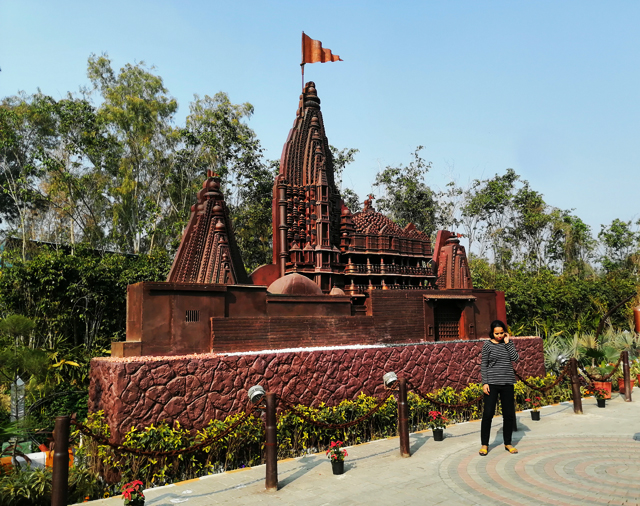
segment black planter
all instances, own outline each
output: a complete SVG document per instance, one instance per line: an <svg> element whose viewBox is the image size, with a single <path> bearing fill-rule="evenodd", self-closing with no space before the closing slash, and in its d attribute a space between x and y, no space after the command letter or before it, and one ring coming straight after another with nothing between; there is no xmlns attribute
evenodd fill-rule
<svg viewBox="0 0 640 506"><path fill-rule="evenodd" d="M444 437L444 432L442 428L435 428L434 430L433 428L433 433L434 441L443 441Z"/></svg>
<svg viewBox="0 0 640 506"><path fill-rule="evenodd" d="M530 411L532 420L537 421L541 420L540 419L540 411Z"/></svg>
<svg viewBox="0 0 640 506"><path fill-rule="evenodd" d="M332 466L332 470L334 475L340 475L344 473L344 460L332 460L331 462Z"/></svg>
<svg viewBox="0 0 640 506"><path fill-rule="evenodd" d="M606 406L606 399L597 399L597 404L599 408L605 408Z"/></svg>

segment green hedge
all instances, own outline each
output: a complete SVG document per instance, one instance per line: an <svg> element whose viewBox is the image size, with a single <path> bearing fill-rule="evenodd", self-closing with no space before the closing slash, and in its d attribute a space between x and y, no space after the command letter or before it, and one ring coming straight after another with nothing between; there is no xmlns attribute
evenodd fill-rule
<svg viewBox="0 0 640 506"><path fill-rule="evenodd" d="M122 484L137 479L142 480L147 488L262 463L264 458L264 424L258 413L251 416L233 432L210 446L191 454L157 458L128 455L117 457L110 447L97 444L92 438L81 436L77 430L73 435L77 445L73 500L86 497L95 499L108 495L119 494ZM348 446L397 435L397 403L393 395L385 401L377 412L357 425L339 430L322 428L305 421L294 411L279 413L277 421L278 441L278 455L280 459L325 451L333 440L343 440ZM133 427L124 437L123 444L129 447L146 450L165 451L185 448L222 432L245 414L239 413L220 421L212 420L207 427L192 434L176 422L172 426L164 422L140 429ZM336 406L321 405L317 407L297 406L296 410L306 418L326 423L339 424L359 418L369 412L378 402L376 398L362 394L353 400L344 400ZM529 407L525 399L532 395L540 395L543 406L572 399L570 384L566 380L544 395L536 394L519 381L515 386L516 410L523 410ZM29 483L25 473L36 473L32 483L41 483L47 472L23 470L0 480L0 506L15 506L25 504L18 496L16 483ZM410 430L414 432L428 428L429 411L440 411L437 404L409 392ZM481 392L481 384L471 384L459 393L448 386L433 393L433 398L438 401L453 404L462 404L478 397ZM478 419L482 413L482 400L470 407L447 410L443 413L452 423ZM110 431L102 411L89 415L86 423L94 433L110 437ZM553 383L556 377L550 373L546 377L532 378L528 382L541 387ZM50 488L44 487L42 494L32 490L32 497L42 497L31 504L45 504Z"/></svg>
<svg viewBox="0 0 640 506"><path fill-rule="evenodd" d="M117 458L109 448L83 438L86 444L77 451L81 461L96 473L106 469L114 470L105 478L114 483L123 483L137 479L143 480L145 487L162 485L222 471L261 464L264 457L264 423L258 416L252 415L232 433L213 445L195 453L171 458L157 458L125 456ZM397 435L397 405L395 397L391 396L376 413L355 426L338 430L323 428L307 422L294 411L278 413L278 458L296 457L326 450L332 440L340 440L352 445ZM124 436L123 445L135 448L160 451L186 447L222 432L244 414L240 413L219 421L211 421L207 427L192 435L177 423L172 426L162 423L141 429L133 428ZM317 407L297 406L296 410L308 419L337 425L358 418L369 412L378 402L376 398L362 394L353 400L344 400L336 406L321 405ZM529 407L525 399L533 395L540 395L543 405L552 404L572 399L570 385L566 381L552 389L545 395L535 394L519 381L515 386L516 410L523 410ZM408 398L411 432L428 428L429 411L440 411L438 405L410 392ZM471 384L460 392L448 387L439 390L432 395L438 401L453 404L463 404L481 395L481 384ZM478 419L482 413L482 401L470 407L443 411L452 423ZM88 423L93 430L107 436L111 434L102 413L91 414ZM541 387L555 382L555 375L549 373L546 377L532 378L528 382Z"/></svg>

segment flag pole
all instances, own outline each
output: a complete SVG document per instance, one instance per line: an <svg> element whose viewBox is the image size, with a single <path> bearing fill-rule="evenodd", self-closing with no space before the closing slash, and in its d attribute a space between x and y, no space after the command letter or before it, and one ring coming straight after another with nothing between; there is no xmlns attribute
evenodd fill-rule
<svg viewBox="0 0 640 506"><path fill-rule="evenodd" d="M302 91L304 94L304 68L305 64L304 53L304 31L302 31L301 48L301 62L300 67L301 65L302 83Z"/></svg>

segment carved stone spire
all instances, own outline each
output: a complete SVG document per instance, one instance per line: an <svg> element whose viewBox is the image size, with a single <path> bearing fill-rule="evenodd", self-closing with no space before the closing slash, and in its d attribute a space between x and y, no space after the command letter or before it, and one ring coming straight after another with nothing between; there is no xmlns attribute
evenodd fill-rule
<svg viewBox="0 0 640 506"><path fill-rule="evenodd" d="M197 202L191 209L191 216L183 237L167 280L168 282L189 283L237 284L249 283L243 263L236 244L227 207L220 189L220 178L209 171L208 176L197 196Z"/></svg>
<svg viewBox="0 0 640 506"><path fill-rule="evenodd" d="M311 250L336 251L340 244L340 220L342 203L340 195L335 185L333 161L324 127L319 100L314 82L308 82L301 96L294 123L283 149L280 164L280 171L274 185L273 214L273 262L279 265L280 277L295 266L309 272L330 270L329 266L337 262L336 254L309 254Z"/></svg>

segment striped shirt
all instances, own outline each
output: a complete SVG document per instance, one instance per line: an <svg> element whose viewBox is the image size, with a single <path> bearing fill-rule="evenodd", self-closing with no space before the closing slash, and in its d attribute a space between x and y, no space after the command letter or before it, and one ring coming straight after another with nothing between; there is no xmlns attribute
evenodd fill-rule
<svg viewBox="0 0 640 506"><path fill-rule="evenodd" d="M518 353L512 340L508 344L500 343L494 343L490 340L484 342L482 350L481 372L482 382L484 384L506 385L516 383L513 367L511 362L517 362L519 358Z"/></svg>

